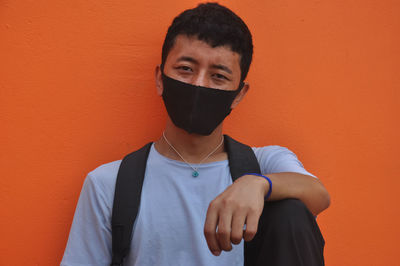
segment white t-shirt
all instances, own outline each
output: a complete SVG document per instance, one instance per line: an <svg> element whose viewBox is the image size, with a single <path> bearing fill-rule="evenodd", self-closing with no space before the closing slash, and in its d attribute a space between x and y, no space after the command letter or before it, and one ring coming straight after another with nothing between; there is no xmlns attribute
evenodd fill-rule
<svg viewBox="0 0 400 266"><path fill-rule="evenodd" d="M124 262L124 266L167 266L171 265L202 266L226 266L243 265L243 240L239 245L234 245L231 252L223 252L217 257L210 253L203 233L205 218L209 203L232 183L229 167L227 160L197 165L199 174L198 178L191 175L193 171L186 163L170 159L160 154L152 145L148 158L139 212L134 225L133 237L130 251ZM114 192L116 179L121 159L101 166L89 173L84 183L77 206L61 266L109 266L111 261L111 220ZM261 168L261 172L265 174L281 172L294 172L310 175L304 168L294 153L287 149L279 146L268 146L260 148L253 148Z"/></svg>

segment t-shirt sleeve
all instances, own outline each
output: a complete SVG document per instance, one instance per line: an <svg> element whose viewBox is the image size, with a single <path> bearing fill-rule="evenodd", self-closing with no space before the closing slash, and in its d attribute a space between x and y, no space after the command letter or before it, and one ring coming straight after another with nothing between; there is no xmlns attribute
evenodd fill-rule
<svg viewBox="0 0 400 266"><path fill-rule="evenodd" d="M294 153L288 149L284 147L273 145L275 146L255 147L254 146L253 150L257 158L260 165L261 171L264 175L265 174L284 172L294 172L315 177L304 168L302 164Z"/></svg>
<svg viewBox="0 0 400 266"><path fill-rule="evenodd" d="M60 265L63 266L96 266L109 265L111 261L111 236L110 213L110 208L107 203L106 194L90 173L85 179L77 205L64 255Z"/></svg>

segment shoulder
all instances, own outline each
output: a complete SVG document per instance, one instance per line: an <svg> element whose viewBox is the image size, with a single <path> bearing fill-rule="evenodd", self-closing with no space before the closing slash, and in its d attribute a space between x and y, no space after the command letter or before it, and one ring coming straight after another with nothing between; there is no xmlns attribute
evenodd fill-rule
<svg viewBox="0 0 400 266"><path fill-rule="evenodd" d="M295 172L299 173L314 176L306 171L303 165L294 152L287 148L277 145L269 145L271 146L257 147L252 147L253 150L260 165L261 171L266 174L268 173L289 172Z"/></svg>
<svg viewBox="0 0 400 266"><path fill-rule="evenodd" d="M274 161L275 162L279 160L297 159L297 157L295 153L288 149L288 148L276 145L269 145L271 146L256 147L252 147L253 150L259 162L259 163L264 162L270 162Z"/></svg>
<svg viewBox="0 0 400 266"><path fill-rule="evenodd" d="M120 164L122 160L117 160L107 163L103 164L99 166L90 172L88 174L85 181L88 185L94 189L99 193L104 194L108 198L112 198L114 193L115 185L117 177Z"/></svg>
<svg viewBox="0 0 400 266"><path fill-rule="evenodd" d="M120 165L122 160L118 160L103 164L99 166L87 174L97 183L101 183L104 184L112 182L116 183L115 182Z"/></svg>
<svg viewBox="0 0 400 266"><path fill-rule="evenodd" d="M257 157L262 156L270 156L268 157L284 154L293 154L294 156L294 153L290 150L288 148L277 145L268 145L270 146L256 147L252 147L253 150Z"/></svg>

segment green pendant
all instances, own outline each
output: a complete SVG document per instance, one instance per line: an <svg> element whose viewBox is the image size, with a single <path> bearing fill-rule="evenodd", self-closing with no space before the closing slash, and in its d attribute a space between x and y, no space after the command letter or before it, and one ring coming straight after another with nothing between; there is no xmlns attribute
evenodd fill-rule
<svg viewBox="0 0 400 266"><path fill-rule="evenodd" d="M194 177L198 177L199 175L198 171L193 171L192 176Z"/></svg>

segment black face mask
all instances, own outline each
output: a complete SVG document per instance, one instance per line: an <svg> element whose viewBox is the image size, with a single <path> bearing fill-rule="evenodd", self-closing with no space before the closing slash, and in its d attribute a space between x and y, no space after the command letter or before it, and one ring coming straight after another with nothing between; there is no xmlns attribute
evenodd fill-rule
<svg viewBox="0 0 400 266"><path fill-rule="evenodd" d="M210 135L214 130L224 119L231 111L231 105L233 101L245 84L241 82L238 89L234 91L229 91L198 86L186 83L170 78L162 73L163 87L163 92L162 96L169 116L174 124L178 127L183 129L189 133L195 133L201 135Z"/></svg>

